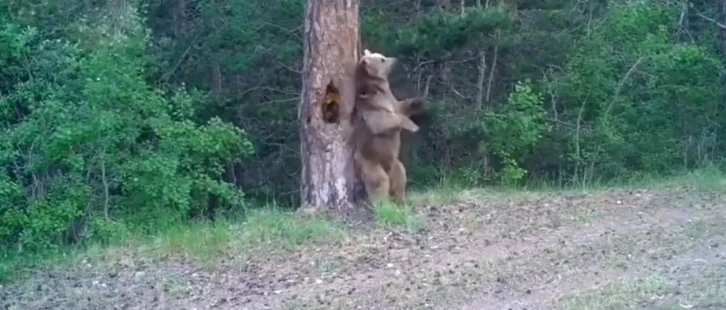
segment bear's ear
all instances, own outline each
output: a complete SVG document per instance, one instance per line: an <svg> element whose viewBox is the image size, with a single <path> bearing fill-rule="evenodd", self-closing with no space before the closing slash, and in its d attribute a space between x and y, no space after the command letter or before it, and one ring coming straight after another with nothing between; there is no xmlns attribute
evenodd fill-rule
<svg viewBox="0 0 726 310"><path fill-rule="evenodd" d="M364 52L364 56L367 56L371 54L369 50L367 49L365 49Z"/></svg>

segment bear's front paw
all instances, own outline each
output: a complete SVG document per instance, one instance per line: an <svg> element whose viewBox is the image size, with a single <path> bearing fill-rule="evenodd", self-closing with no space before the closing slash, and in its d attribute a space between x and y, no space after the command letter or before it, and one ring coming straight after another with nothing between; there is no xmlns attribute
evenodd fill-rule
<svg viewBox="0 0 726 310"><path fill-rule="evenodd" d="M425 102L425 98L421 97L415 97L417 98L412 98L411 101L409 108L410 113L416 113L420 112L423 108Z"/></svg>

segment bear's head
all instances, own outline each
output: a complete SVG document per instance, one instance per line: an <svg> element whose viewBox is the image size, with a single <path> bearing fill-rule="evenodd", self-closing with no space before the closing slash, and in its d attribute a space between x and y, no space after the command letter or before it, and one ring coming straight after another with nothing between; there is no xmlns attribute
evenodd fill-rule
<svg viewBox="0 0 726 310"><path fill-rule="evenodd" d="M379 53L371 53L368 49L364 49L364 55L360 59L358 65L358 69L367 75L371 77L382 79L387 79L390 73L392 68L396 62L396 58L391 57L387 57Z"/></svg>

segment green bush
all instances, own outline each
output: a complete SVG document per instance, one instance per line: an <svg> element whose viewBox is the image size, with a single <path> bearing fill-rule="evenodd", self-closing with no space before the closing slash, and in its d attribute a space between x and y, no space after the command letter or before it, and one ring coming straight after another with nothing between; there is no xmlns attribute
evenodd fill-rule
<svg viewBox="0 0 726 310"><path fill-rule="evenodd" d="M134 12L129 11L121 34L88 23L81 37L57 38L39 28L5 21L0 32L0 95L0 134L3 138L0 148L0 165L7 168L0 170L0 243L14 249L39 250L90 239L105 240L127 233L129 229L153 230L161 225L208 213L212 197L218 198L219 209L242 207L243 193L222 178L226 164L238 162L252 153L252 147L244 131L215 117L205 121L199 120L197 108L204 105L204 96L181 89L171 94L153 88L148 81L146 50L148 43L148 32Z"/></svg>

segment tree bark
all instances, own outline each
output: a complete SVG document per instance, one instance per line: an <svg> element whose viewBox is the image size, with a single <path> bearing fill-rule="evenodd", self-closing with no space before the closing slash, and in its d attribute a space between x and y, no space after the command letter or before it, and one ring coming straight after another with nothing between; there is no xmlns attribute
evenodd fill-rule
<svg viewBox="0 0 726 310"><path fill-rule="evenodd" d="M494 47L492 64L489 70L489 77L487 86L486 91L486 102L489 103L491 102L491 93L493 82L495 75L495 70L497 65L498 53L498 49L499 47L497 43ZM499 36L499 30L495 30L495 36L498 40Z"/></svg>
<svg viewBox="0 0 726 310"><path fill-rule="evenodd" d="M300 132L302 169L301 178L301 199L303 211L328 210L347 211L354 208L363 197L360 180L354 164L351 140L352 130L351 116L355 97L354 68L358 55L359 21L359 0L308 0L306 11L304 46L304 61L302 73L302 92L298 115L301 127Z"/></svg>
<svg viewBox="0 0 726 310"><path fill-rule="evenodd" d="M478 110L481 110L483 107L483 99L485 90L484 89L485 78L487 66L486 59L486 49L482 49L480 52L480 59L477 83L477 91L475 99L475 105ZM477 7L481 9L481 0L477 0ZM487 0L485 4L485 8L488 8L490 2Z"/></svg>
<svg viewBox="0 0 726 310"><path fill-rule="evenodd" d="M486 61L486 51L482 50L480 53L480 60L478 68L479 69L478 73L477 84L477 91L475 99L475 105L478 111L483 108L483 99L485 91L484 88L485 78L487 66Z"/></svg>
<svg viewBox="0 0 726 310"><path fill-rule="evenodd" d="M441 56L443 56L440 63L440 68L439 75L441 83L445 85L449 85L450 76L452 71L450 62L451 56L451 51L447 51ZM439 0L439 6L442 11L447 12L451 9L451 0Z"/></svg>
<svg viewBox="0 0 726 310"><path fill-rule="evenodd" d="M721 0L720 5L719 3L720 10L719 14L720 13L719 19L720 25L719 29L720 31L721 51L725 62L726 60L726 27L722 27L726 25L726 0Z"/></svg>

